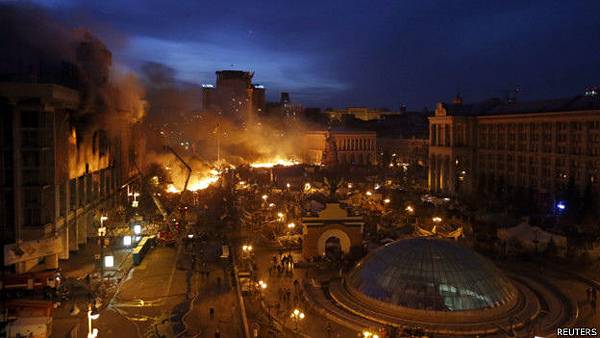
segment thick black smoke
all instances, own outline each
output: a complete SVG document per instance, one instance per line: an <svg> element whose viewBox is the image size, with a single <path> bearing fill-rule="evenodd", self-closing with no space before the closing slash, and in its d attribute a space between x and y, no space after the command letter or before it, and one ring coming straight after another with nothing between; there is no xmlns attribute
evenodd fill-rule
<svg viewBox="0 0 600 338"><path fill-rule="evenodd" d="M81 28L69 28L53 19L41 9L30 4L12 4L0 4L0 51L0 81L35 83L53 83L80 91L81 107L71 115L71 123L80 136L98 127L111 131L120 129L124 125L141 120L144 114L143 89L133 74L122 74L114 71L111 51L91 32Z"/></svg>

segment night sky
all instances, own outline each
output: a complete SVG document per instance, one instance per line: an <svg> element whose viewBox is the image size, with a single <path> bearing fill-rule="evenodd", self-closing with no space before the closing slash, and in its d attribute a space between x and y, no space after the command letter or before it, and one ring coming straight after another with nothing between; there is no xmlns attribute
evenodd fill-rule
<svg viewBox="0 0 600 338"><path fill-rule="evenodd" d="M115 61L135 70L148 61L158 62L174 68L179 79L197 83L214 82L214 71L218 69L239 69L256 71L255 82L264 84L271 99L276 98L279 91L290 91L294 101L310 106L364 106L397 108L402 103L415 110L451 99L459 89L466 102L502 96L511 89L519 86L521 99L550 98L581 94L587 86L600 85L600 1L551 0L462 1L396 0L289 1L277 0L242 1L211 1L105 0L99 1L37 0L38 4L47 8L51 15L72 26L86 26L102 38L113 52Z"/></svg>

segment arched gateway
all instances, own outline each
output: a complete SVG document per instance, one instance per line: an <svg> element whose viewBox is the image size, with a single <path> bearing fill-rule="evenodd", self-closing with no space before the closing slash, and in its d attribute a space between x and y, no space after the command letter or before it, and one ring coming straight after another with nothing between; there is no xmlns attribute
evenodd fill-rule
<svg viewBox="0 0 600 338"><path fill-rule="evenodd" d="M303 224L304 228L303 239L303 256L308 259L318 256L347 254L352 246L358 246L362 244L364 222L362 216L349 216L347 210L343 209L339 203L327 203L325 209L320 212L317 216L303 217Z"/></svg>

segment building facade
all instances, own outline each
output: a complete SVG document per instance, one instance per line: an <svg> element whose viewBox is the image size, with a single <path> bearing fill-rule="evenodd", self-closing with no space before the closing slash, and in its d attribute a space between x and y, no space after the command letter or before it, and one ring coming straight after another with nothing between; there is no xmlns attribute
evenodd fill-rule
<svg viewBox="0 0 600 338"><path fill-rule="evenodd" d="M80 107L80 95L78 91L57 85L46 84L0 83L0 147L2 154L0 161L0 176L2 193L0 197L0 229L2 237L4 267L20 273L36 268L58 268L59 259L68 259L70 251L77 251L80 245L85 244L89 236L95 236L100 210L107 210L117 202L119 189L138 174L136 166L142 167L143 149L136 125L110 134L101 128L89 126L84 129L74 127L70 122L71 117Z"/></svg>
<svg viewBox="0 0 600 338"><path fill-rule="evenodd" d="M508 103L498 100L489 100L481 103L468 105L458 104L438 104L434 116L429 118L429 187L430 191L452 194L479 191L515 193L521 189L528 189L552 199L571 181L580 191L589 186L597 191L600 177L600 96L592 95L536 102Z"/></svg>
<svg viewBox="0 0 600 338"><path fill-rule="evenodd" d="M364 221L362 216L352 216L338 203L327 203L324 209L317 215L305 216L302 218L303 228L303 257L308 260L313 258L325 256L329 253L335 253L348 254L352 247L358 247L362 244L363 236Z"/></svg>
<svg viewBox="0 0 600 338"><path fill-rule="evenodd" d="M329 132L336 145L337 163L341 165L373 165L377 164L377 140L376 133L371 131L332 130ZM327 147L327 139L328 131L311 131L305 133L304 140L304 163L321 164L323 157L323 153Z"/></svg>
<svg viewBox="0 0 600 338"><path fill-rule="evenodd" d="M240 124L250 123L255 117L266 109L265 92L264 86L251 83L255 73L236 70L222 70L216 72L217 79L215 86L208 84L203 84L202 93L203 111L208 112L221 114L236 121Z"/></svg>

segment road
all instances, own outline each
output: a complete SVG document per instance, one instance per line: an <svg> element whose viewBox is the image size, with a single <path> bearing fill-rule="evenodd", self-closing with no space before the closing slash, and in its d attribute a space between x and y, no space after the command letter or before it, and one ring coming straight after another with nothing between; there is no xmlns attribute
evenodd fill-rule
<svg viewBox="0 0 600 338"><path fill-rule="evenodd" d="M134 267L117 287L107 306L103 308L99 318L93 321L93 327L99 329L99 337L213 337L216 330L221 331L221 337L241 337L240 313L235 292L227 264L218 258L220 243L214 242L203 243L199 242L194 245L182 245L178 248L172 247L156 247L150 251L139 266ZM87 335L87 297L81 295L64 306L54 319L55 327L54 337L64 337L70 328L79 323L79 338ZM68 309L72 308L74 302L82 310L75 316L68 315ZM210 317L209 310L214 307L214 318ZM194 253L196 253L196 263L192 264Z"/></svg>

